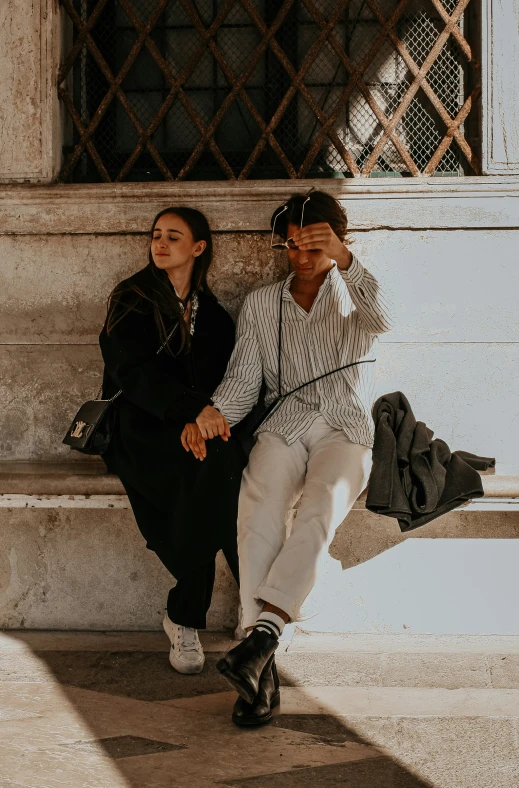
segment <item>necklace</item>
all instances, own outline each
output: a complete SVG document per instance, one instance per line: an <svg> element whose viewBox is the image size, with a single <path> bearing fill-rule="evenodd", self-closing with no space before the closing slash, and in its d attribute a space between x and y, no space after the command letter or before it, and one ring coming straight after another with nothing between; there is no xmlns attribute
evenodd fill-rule
<svg viewBox="0 0 519 788"><path fill-rule="evenodd" d="M191 336L194 334L196 317L199 305L198 293L197 295L196 291L192 296L187 298L185 302L181 299L176 289L173 284L175 293L178 299L180 310L183 316L186 311L188 301L191 300L190 328L189 332Z"/></svg>

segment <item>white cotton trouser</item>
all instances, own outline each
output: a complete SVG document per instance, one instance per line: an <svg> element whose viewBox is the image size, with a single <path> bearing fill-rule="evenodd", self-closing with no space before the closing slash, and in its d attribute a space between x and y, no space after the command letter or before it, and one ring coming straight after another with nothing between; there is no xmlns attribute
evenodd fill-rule
<svg viewBox="0 0 519 788"><path fill-rule="evenodd" d="M298 620L301 606L315 584L319 568L337 529L366 485L371 467L371 449L351 442L344 433L329 426L323 417L319 416L305 435L290 446L279 434L265 432L260 434L250 456L248 467L244 471L240 494L238 516L238 547L240 566L240 590L244 627L254 626L265 601L285 611L293 622ZM286 539L286 521L288 513L299 499L299 504L290 535Z"/></svg>

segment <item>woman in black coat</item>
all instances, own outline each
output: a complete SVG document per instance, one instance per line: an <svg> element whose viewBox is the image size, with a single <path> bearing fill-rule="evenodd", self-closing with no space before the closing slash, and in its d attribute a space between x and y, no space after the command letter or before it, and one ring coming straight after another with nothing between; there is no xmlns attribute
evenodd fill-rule
<svg viewBox="0 0 519 788"><path fill-rule="evenodd" d="M238 581L238 562L236 548L236 519L243 455L228 433L206 445L194 421L223 377L234 343L234 323L207 286L207 272L212 260L211 232L203 214L191 208L177 207L160 212L153 222L148 266L117 285L110 297L106 322L99 340L105 365L103 397L108 399L121 388L123 395L116 400L117 420L113 439L103 457L110 471L118 474L127 492L139 528L149 549L153 550L177 581L169 593L164 628L171 642L170 663L182 673L200 673L205 660L196 630L205 628L214 582L216 553L222 548L232 573Z"/></svg>

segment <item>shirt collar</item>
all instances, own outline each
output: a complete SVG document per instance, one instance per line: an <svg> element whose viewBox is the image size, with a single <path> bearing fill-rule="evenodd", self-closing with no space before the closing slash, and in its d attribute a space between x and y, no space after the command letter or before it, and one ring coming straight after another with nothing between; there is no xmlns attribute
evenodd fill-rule
<svg viewBox="0 0 519 788"><path fill-rule="evenodd" d="M319 298L322 294L328 290L332 283L339 275L337 266L334 260L332 267L328 272L320 288L316 297ZM283 285L283 300L294 300L290 292L290 285L296 273L293 270L286 279Z"/></svg>

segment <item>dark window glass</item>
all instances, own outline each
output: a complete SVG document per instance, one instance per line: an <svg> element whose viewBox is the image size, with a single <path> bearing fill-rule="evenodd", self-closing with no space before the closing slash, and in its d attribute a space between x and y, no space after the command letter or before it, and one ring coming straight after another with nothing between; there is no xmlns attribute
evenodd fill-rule
<svg viewBox="0 0 519 788"><path fill-rule="evenodd" d="M279 0L253 0L229 2L222 0L109 0L62 0L68 20L73 59L65 57L59 89L70 118L61 179L72 181L254 178L446 175L478 174L479 84L469 43L475 23L467 10L456 23L455 28L438 49L437 43L459 0L409 0L406 5L393 0L352 0L341 4L333 0L310 0L288 4ZM89 41L78 39L83 24L94 19ZM427 65L426 81L414 90L416 71ZM277 26L272 45L265 45L265 34L273 25ZM471 93L471 109L460 120L459 113ZM149 33L137 47L142 27L151 22ZM447 127L455 120L455 133L446 139ZM393 18L395 23L382 35L383 23ZM80 133L89 129L88 146ZM213 35L203 38L213 25Z"/></svg>

